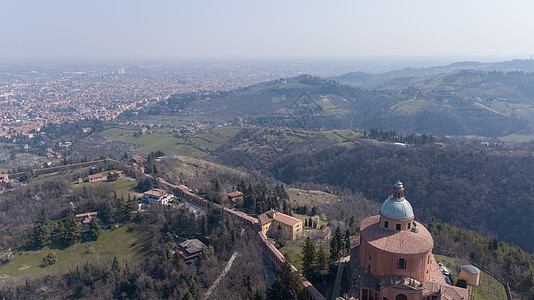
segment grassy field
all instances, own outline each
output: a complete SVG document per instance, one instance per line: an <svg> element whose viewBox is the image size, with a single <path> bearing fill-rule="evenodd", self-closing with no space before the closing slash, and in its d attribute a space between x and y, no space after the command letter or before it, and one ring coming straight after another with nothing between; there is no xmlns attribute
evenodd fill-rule
<svg viewBox="0 0 534 300"><path fill-rule="evenodd" d="M363 135L362 134L356 131L348 130L333 130L331 131L321 131L321 132L324 136L330 140L337 142L344 142L353 140L361 137Z"/></svg>
<svg viewBox="0 0 534 300"><path fill-rule="evenodd" d="M475 298L479 300L507 299L506 292L504 286L485 272L481 270L480 282L479 286L475 287ZM435 255L436 261L443 264L445 266L451 271L452 275L453 283L458 279L457 275L459 274L462 263L457 259L446 256L440 255Z"/></svg>
<svg viewBox="0 0 534 300"><path fill-rule="evenodd" d="M294 212L292 212L292 216L299 219L303 221L303 225L305 221L305 219L309 219L311 216L304 215L298 214ZM322 226L326 226L328 223L329 222L321 219L319 219L319 223L317 227L318 229Z"/></svg>
<svg viewBox="0 0 534 300"><path fill-rule="evenodd" d="M328 193L316 190L306 190L294 188L286 188L289 195L290 200L297 205L308 205L310 208L321 203L328 203L337 201L340 199L338 196Z"/></svg>
<svg viewBox="0 0 534 300"><path fill-rule="evenodd" d="M83 186L89 185L98 187L99 186L111 186L117 193L118 197L124 196L126 198L129 193L132 197L135 196L138 198L143 195L134 191L135 185L137 184L125 178L120 177L115 181L107 182L109 181L98 181L89 183L85 181L79 185L77 181L70 184L74 190L83 189ZM110 172L103 172L104 176L108 176L106 175Z"/></svg>
<svg viewBox="0 0 534 300"><path fill-rule="evenodd" d="M499 140L509 143L519 143L528 142L534 140L534 136L530 135L522 135L512 134L514 135L503 136L505 137L500 137Z"/></svg>
<svg viewBox="0 0 534 300"><path fill-rule="evenodd" d="M247 173L228 167L204 160L192 157L182 156L176 156L168 158L172 160L172 176L177 176L181 173L184 177L195 178L197 173L214 173L212 172L234 174L240 176L246 176Z"/></svg>
<svg viewBox="0 0 534 300"><path fill-rule="evenodd" d="M290 259L294 266L300 271L302 271L302 249L304 244L304 240L295 240L293 241L287 241L285 246L279 249L279 250L285 257ZM319 249L319 247L323 248L328 257L330 254L330 247L327 241L321 244L315 243L316 254Z"/></svg>
<svg viewBox="0 0 534 300"><path fill-rule="evenodd" d="M7 264L0 266L0 278L20 278L40 274L60 274L65 273L72 269L77 265L82 265L87 262L97 265L109 265L115 256L121 263L128 262L129 265L136 265L143 261L149 254L151 239L150 231L146 227L131 225L121 227L114 230L104 231L96 241L77 243L64 249L52 249L45 247L40 250L34 251L20 251L13 252L14 256L13 260ZM57 263L53 265L43 268L41 265L42 260L49 252L53 252L57 254Z"/></svg>
<svg viewBox="0 0 534 300"><path fill-rule="evenodd" d="M162 129L156 130L152 133L134 136L138 131L131 129L111 128L102 132L102 135L112 140L120 141L139 145L139 147L135 150L142 154L146 154L160 150L169 155L180 155L198 158L206 155L210 151L215 149L239 132L241 128L233 127L217 127L201 133L190 136L188 140L181 138L175 136L171 129Z"/></svg>

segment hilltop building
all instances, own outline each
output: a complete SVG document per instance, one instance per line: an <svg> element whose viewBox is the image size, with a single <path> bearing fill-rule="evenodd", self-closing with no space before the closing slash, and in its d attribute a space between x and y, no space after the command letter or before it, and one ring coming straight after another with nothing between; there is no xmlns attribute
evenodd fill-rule
<svg viewBox="0 0 534 300"><path fill-rule="evenodd" d="M303 222L296 218L277 212L273 210L270 210L258 216L259 224L263 233L267 235L272 233L276 231L279 231L282 237L287 238L293 240L298 238L302 236L303 230Z"/></svg>
<svg viewBox="0 0 534 300"><path fill-rule="evenodd" d="M362 221L360 227L361 232L360 238L351 240L351 270L354 286L357 287L358 298L362 300L407 300L468 299L468 289L452 286L447 283L434 258L432 251L434 245L432 236L424 226L414 220L414 213L411 205L404 196L404 186L399 180L394 187L392 196L385 200L381 207L379 215L368 217Z"/></svg>
<svg viewBox="0 0 534 300"><path fill-rule="evenodd" d="M170 203L174 198L174 196L166 191L161 189L153 189L143 193L141 200L142 201L152 204L169 205Z"/></svg>

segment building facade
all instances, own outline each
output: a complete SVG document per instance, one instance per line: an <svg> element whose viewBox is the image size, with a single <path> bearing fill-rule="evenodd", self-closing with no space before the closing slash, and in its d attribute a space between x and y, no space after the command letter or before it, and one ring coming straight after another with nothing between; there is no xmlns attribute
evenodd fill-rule
<svg viewBox="0 0 534 300"><path fill-rule="evenodd" d="M303 230L303 222L296 218L277 212L273 210L270 210L258 216L259 225L262 231L266 235L276 233L280 234L282 238L294 240L302 236Z"/></svg>
<svg viewBox="0 0 534 300"><path fill-rule="evenodd" d="M404 186L399 180L394 186L393 194L382 204L379 215L368 217L361 222L360 231L360 238L351 241L351 270L358 297L362 300L407 300L468 299L467 289L457 287L447 284L444 276L439 269L432 253L433 245L433 238L425 227L414 220L415 216L411 205L404 196Z"/></svg>
<svg viewBox="0 0 534 300"><path fill-rule="evenodd" d="M174 195L171 194L164 190L160 189L153 189L146 192L144 192L143 196L140 200L148 203L151 204L169 205L172 200L174 199Z"/></svg>

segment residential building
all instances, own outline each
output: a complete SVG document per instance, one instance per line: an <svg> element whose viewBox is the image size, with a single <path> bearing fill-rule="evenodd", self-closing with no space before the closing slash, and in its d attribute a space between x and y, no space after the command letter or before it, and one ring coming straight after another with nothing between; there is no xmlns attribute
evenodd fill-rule
<svg viewBox="0 0 534 300"><path fill-rule="evenodd" d="M144 193L142 199L141 197L141 201L147 202L151 204L169 205L172 200L174 199L174 195L171 194L164 190L160 189L153 189Z"/></svg>
<svg viewBox="0 0 534 300"><path fill-rule="evenodd" d="M178 251L187 263L188 262L194 259L199 255L201 254L203 249L207 246L200 241L201 240L195 239L186 239L186 240L179 244L178 247Z"/></svg>
<svg viewBox="0 0 534 300"><path fill-rule="evenodd" d="M293 240L298 238L302 236L303 230L303 223L301 220L273 210L271 210L258 216L259 224L263 233L267 235L270 234L280 234L281 237Z"/></svg>
<svg viewBox="0 0 534 300"><path fill-rule="evenodd" d="M99 174L95 174L91 175L88 176L88 180L89 182L93 182L98 181L105 180L105 178L100 172Z"/></svg>

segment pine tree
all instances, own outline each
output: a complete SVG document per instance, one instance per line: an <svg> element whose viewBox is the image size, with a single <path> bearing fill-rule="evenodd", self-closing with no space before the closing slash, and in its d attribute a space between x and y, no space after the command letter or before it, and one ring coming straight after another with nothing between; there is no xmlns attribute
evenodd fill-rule
<svg viewBox="0 0 534 300"><path fill-rule="evenodd" d="M292 272L290 263L288 259L282 264L282 265L278 274L274 282L268 290L267 293L267 299L275 300L282 299L289 299L287 300L297 299L301 291L301 284L297 275Z"/></svg>
<svg viewBox="0 0 534 300"><path fill-rule="evenodd" d="M317 256L317 267L318 265L319 272L322 276L326 275L328 269L328 265L326 253L322 247L319 247L319 248Z"/></svg>
<svg viewBox="0 0 534 300"><path fill-rule="evenodd" d="M90 238L93 240L97 240L102 230L102 229L97 219L96 218L92 218L90 222Z"/></svg>
<svg viewBox="0 0 534 300"><path fill-rule="evenodd" d="M40 214L37 222L34 228L33 233L33 243L35 247L40 248L47 245L51 243L51 239L50 222L44 210Z"/></svg>
<svg viewBox="0 0 534 300"><path fill-rule="evenodd" d="M74 214L71 213L66 216L64 223L63 236L64 241L67 245L71 245L75 243L81 235L81 231L79 223L75 220Z"/></svg>
<svg viewBox="0 0 534 300"><path fill-rule="evenodd" d="M303 274L306 276L310 276L313 272L313 265L315 258L315 247L309 236L305 239L305 244L303 248L303 263L302 261L303 269Z"/></svg>

